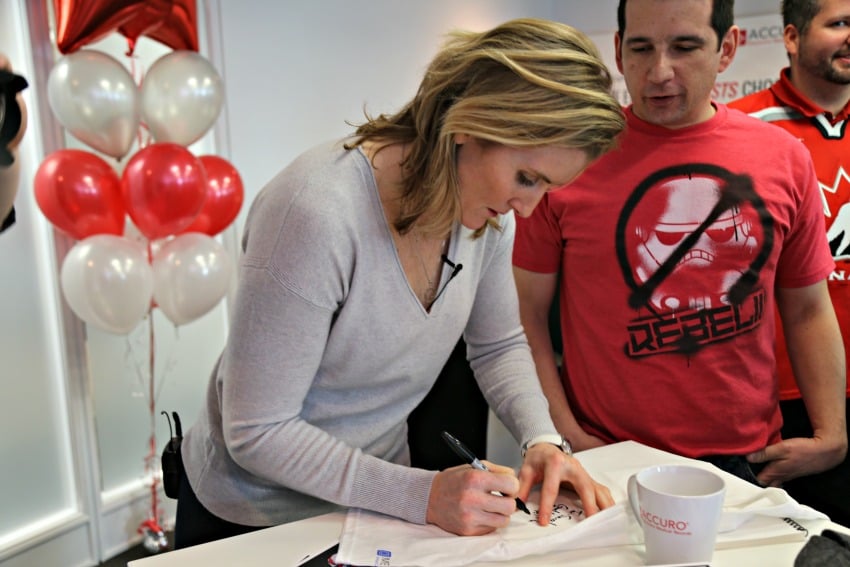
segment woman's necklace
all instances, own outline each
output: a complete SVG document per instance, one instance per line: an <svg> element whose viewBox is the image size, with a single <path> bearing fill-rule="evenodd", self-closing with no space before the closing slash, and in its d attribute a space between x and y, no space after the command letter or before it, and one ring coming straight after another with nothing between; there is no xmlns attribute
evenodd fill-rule
<svg viewBox="0 0 850 567"><path fill-rule="evenodd" d="M427 287L424 294L424 300L426 304L431 304L434 300L436 296L439 283L439 279L435 280L431 276L431 272L428 268L420 251L421 245L421 241L419 237L418 231L414 230L413 235L414 244L413 249L415 255L419 261L424 276L427 282ZM440 241L440 253L442 254L445 245L445 241Z"/></svg>

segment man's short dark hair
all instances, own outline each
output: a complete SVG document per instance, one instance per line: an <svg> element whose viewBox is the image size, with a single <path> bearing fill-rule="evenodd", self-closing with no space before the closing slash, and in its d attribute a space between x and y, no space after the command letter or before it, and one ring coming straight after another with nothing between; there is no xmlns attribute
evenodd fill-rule
<svg viewBox="0 0 850 567"><path fill-rule="evenodd" d="M718 39L718 50L719 50L724 36L733 24L734 20L734 0L713 0L711 19L711 26L714 30ZM624 34L626 25L625 16L625 7L627 0L619 0L617 13L618 23L618 35L622 39Z"/></svg>
<svg viewBox="0 0 850 567"><path fill-rule="evenodd" d="M811 23L811 22L821 9L820 0L782 0L781 5L781 9L784 26L793 25L797 30L800 35L804 35Z"/></svg>

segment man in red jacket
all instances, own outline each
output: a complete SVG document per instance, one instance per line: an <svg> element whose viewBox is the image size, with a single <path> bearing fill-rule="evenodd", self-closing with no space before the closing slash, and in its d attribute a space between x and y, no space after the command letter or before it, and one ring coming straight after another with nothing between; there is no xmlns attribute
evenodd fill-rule
<svg viewBox="0 0 850 567"><path fill-rule="evenodd" d="M850 352L850 174L850 134L845 134L850 110L850 0L783 0L782 5L785 44L791 65L781 71L779 80L769 88L728 104L755 117L783 128L801 140L811 151L821 191L826 233L837 267L828 281L828 287L842 331L846 354ZM825 472L792 480L783 485L796 499L823 511L840 524L850 525L850 459L845 459L840 465ZM777 337L777 361L780 384L781 409L784 421L782 432L783 438L804 437L812 434L812 428L796 382L783 336L780 332Z"/></svg>

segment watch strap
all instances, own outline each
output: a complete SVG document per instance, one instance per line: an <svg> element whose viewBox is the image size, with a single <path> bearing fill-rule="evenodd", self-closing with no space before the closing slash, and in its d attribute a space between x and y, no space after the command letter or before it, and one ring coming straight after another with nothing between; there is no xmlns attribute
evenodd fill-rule
<svg viewBox="0 0 850 567"><path fill-rule="evenodd" d="M561 435L557 434L544 434L535 437L524 443L521 448L521 454L524 459L527 450L538 444L545 443L552 444L558 447L564 452L569 455L572 455L572 449L571 445L567 439Z"/></svg>

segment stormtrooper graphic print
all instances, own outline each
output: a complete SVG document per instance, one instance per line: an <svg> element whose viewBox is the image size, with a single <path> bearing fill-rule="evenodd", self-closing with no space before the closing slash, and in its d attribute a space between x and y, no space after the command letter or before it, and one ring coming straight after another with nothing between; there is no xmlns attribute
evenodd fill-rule
<svg viewBox="0 0 850 567"><path fill-rule="evenodd" d="M711 164L688 164L662 169L641 182L628 199L617 224L616 247L622 274L631 290L628 302L636 314L628 326L627 356L638 357L674 352L691 353L708 344L751 331L762 322L765 306L765 292L759 281L759 273L770 253L773 242L772 221L749 176L737 174Z"/></svg>

